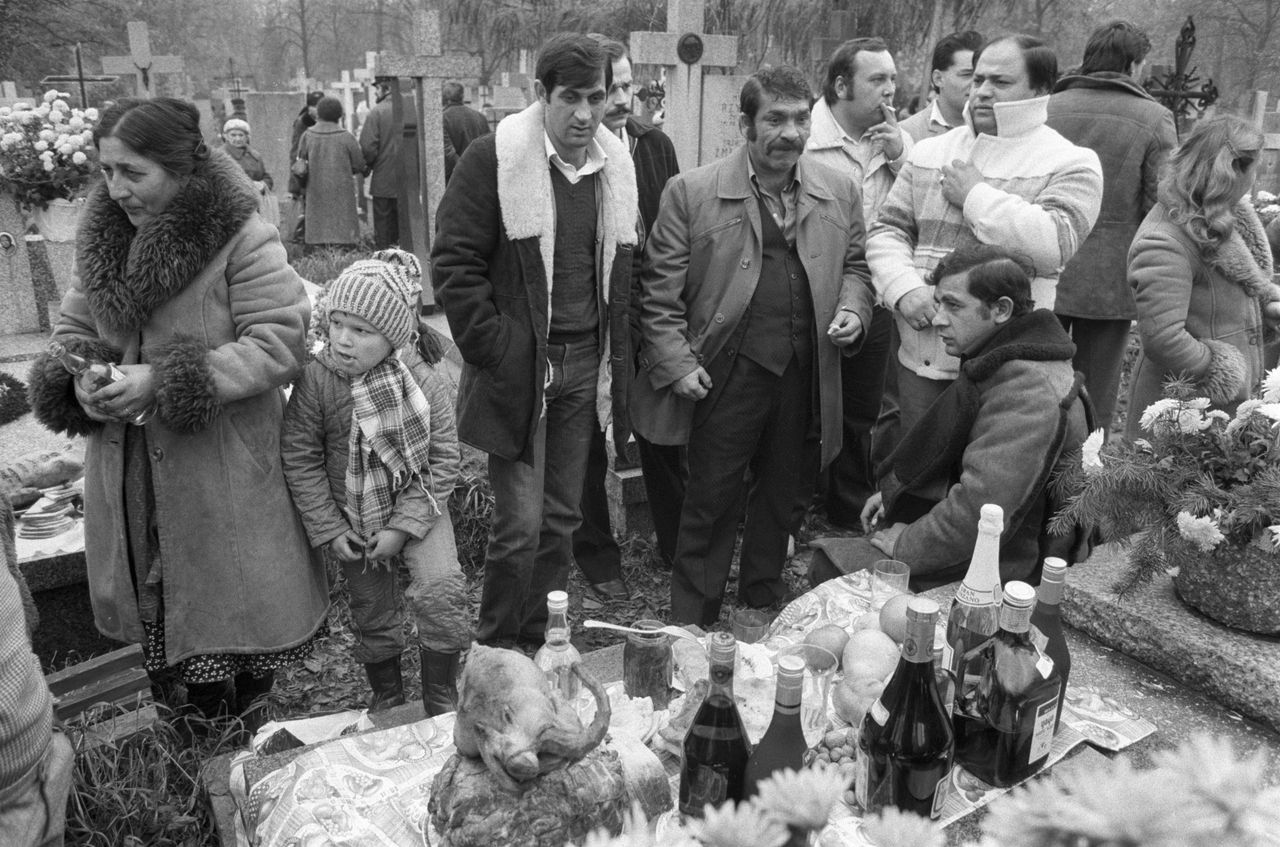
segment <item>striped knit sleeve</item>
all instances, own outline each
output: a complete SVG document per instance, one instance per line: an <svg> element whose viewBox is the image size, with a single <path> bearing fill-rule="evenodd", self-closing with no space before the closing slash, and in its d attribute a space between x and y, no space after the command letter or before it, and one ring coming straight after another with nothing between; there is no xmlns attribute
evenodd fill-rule
<svg viewBox="0 0 1280 847"><path fill-rule="evenodd" d="M964 215L979 240L1020 252L1033 261L1038 276L1055 276L1073 255L1092 229L1101 209L1103 180L1097 155L1091 150L1076 147L1076 154L1051 174L1043 187L1032 201L987 183L980 183L971 190L964 203Z"/></svg>
<svg viewBox="0 0 1280 847"><path fill-rule="evenodd" d="M914 184L921 166L909 160L899 174L869 230L866 250L874 287L881 303L891 309L906 292L925 284L914 267L913 257L919 234L913 200Z"/></svg>

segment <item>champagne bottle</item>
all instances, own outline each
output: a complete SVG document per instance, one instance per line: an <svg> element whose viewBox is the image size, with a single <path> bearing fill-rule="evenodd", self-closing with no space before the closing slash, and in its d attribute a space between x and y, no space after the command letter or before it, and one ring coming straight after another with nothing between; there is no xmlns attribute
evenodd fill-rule
<svg viewBox="0 0 1280 847"><path fill-rule="evenodd" d="M969 669L965 665L967 655L993 635L998 629L998 607L1000 587L999 556L1000 537L1003 530L1003 511L997 504L985 504L981 508L977 537L969 568L955 596L947 624L944 658L955 680L956 705L971 692L980 674L980 668Z"/></svg>
<svg viewBox="0 0 1280 847"><path fill-rule="evenodd" d="M548 618L545 633L545 642L535 655L534 662L546 675L553 690L558 691L568 703L573 704L582 688L579 677L573 673L573 668L581 662L581 654L570 642L570 626L568 620L568 594L564 591L552 591L547 594Z"/></svg>
<svg viewBox="0 0 1280 847"><path fill-rule="evenodd" d="M94 360L70 351L58 340L50 340L47 349L48 355L58 361L67 372L80 379L87 374L89 378L89 387L94 390L125 379L125 374L112 363ZM156 406L152 405L134 415L129 422L135 425L144 425L154 414Z"/></svg>
<svg viewBox="0 0 1280 847"><path fill-rule="evenodd" d="M913 597L907 606L907 631L896 670L880 696L864 717L859 738L859 774L855 794L868 815L887 806L937 819L947 798L954 753L954 734L937 686L933 658L934 632L940 612L937 602L925 597Z"/></svg>
<svg viewBox="0 0 1280 847"><path fill-rule="evenodd" d="M709 635L709 690L687 733L682 746L681 774L679 788L679 810L684 816L702 817L706 804L717 807L729 800L737 802L744 799L744 772L752 750L743 723L734 700L733 680L737 641L731 633L718 632Z"/></svg>
<svg viewBox="0 0 1280 847"><path fill-rule="evenodd" d="M747 763L744 779L744 797L749 798L757 794L757 783L771 776L774 772L789 768L797 771L802 767L804 754L808 747L803 733L800 712L805 665L805 659L796 655L784 655L777 659L777 681L774 713L768 728Z"/></svg>
<svg viewBox="0 0 1280 847"><path fill-rule="evenodd" d="M1061 677L1063 696L1059 698L1057 712L1055 716L1055 733L1059 723L1071 668L1071 660L1061 620L1061 604L1068 564L1061 558L1049 557L1044 560L1040 584L1037 589L1037 600L1031 618L1033 644L1053 661Z"/></svg>
<svg viewBox="0 0 1280 847"><path fill-rule="evenodd" d="M955 719L969 723L964 734L957 733L956 759L974 776L994 786L1009 787L1036 773L1046 762L1052 745L1057 711L1062 692L1062 680L1054 662L1035 648L1030 638L1030 622L1036 591L1024 582L1012 581L1005 588L998 634L981 647L984 669L969 711Z"/></svg>

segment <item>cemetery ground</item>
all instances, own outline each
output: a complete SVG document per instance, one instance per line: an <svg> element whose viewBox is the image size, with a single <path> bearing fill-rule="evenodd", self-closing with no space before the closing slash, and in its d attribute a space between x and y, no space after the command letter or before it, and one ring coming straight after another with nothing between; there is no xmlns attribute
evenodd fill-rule
<svg viewBox="0 0 1280 847"><path fill-rule="evenodd" d="M219 844L200 778L201 768L214 757L235 748L241 741L238 723L198 726L193 743L176 727L163 720L140 733L79 753L68 811L67 844L97 847L200 847ZM345 600L345 586L332 566L328 635L318 640L314 654L303 664L280 673L267 705L268 717L286 719L363 708L369 689L362 667L350 657L354 639ZM571 618L575 625L574 642L583 653L619 642L620 634L581 628L580 622L590 617L625 625L643 618L669 619L669 571L663 567L652 539L631 536L622 541L623 571L634 597L626 603L597 601L576 569L570 576ZM36 635L36 651L47 674L122 646L96 634L84 583L36 594L44 620ZM460 556L467 583L470 616L474 621L480 598L483 556L492 501L486 477L484 455L464 446L464 468L451 503ZM66 446L69 440L45 431L29 413L0 429L0 463L32 450ZM322 252L292 260L302 276L322 286L362 253ZM798 540L799 554L789 562L784 577L796 595L805 589L809 556L803 541L832 531L819 516L811 516ZM415 701L421 695L418 657L409 623L405 623L408 647L402 657L406 694ZM25 380L31 356L0 364L0 369ZM736 568L728 587L722 621L726 630L736 594ZM102 707L77 719L83 725L110 717Z"/></svg>

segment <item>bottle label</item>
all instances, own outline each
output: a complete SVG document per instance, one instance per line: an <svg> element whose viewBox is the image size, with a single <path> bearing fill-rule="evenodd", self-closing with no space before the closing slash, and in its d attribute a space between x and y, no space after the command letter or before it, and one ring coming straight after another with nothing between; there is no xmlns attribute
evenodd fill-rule
<svg viewBox="0 0 1280 847"><path fill-rule="evenodd" d="M1055 696L1040 706L1036 712L1028 760L1029 764L1041 760L1049 755L1054 735L1054 727L1058 698Z"/></svg>
<svg viewBox="0 0 1280 847"><path fill-rule="evenodd" d="M949 768L938 782L935 791L934 799L930 813L930 818L934 820L939 819L950 793L950 789L952 772Z"/></svg>
<svg viewBox="0 0 1280 847"><path fill-rule="evenodd" d="M954 672L955 650L953 646L950 642L944 642L942 648L941 667L948 669Z"/></svg>
<svg viewBox="0 0 1280 847"><path fill-rule="evenodd" d="M989 590L980 590L971 586L966 582L962 582L955 595L956 602L967 606L995 606L994 594Z"/></svg>
<svg viewBox="0 0 1280 847"><path fill-rule="evenodd" d="M878 697L871 707L869 713L875 722L883 727L886 723L889 715L888 709L884 706Z"/></svg>
<svg viewBox="0 0 1280 847"><path fill-rule="evenodd" d="M1035 666L1037 670L1041 675L1043 679L1048 679L1054 668L1054 662L1050 657L1042 653L1039 657Z"/></svg>
<svg viewBox="0 0 1280 847"><path fill-rule="evenodd" d="M1043 653L1048 644L1048 638L1038 627L1033 624L1030 628L1030 638L1031 642L1038 652Z"/></svg>
<svg viewBox="0 0 1280 847"><path fill-rule="evenodd" d="M1019 608L1004 604L1001 608L1000 621L1000 628L1012 633L1025 633L1029 631L1032 611L1031 606Z"/></svg>

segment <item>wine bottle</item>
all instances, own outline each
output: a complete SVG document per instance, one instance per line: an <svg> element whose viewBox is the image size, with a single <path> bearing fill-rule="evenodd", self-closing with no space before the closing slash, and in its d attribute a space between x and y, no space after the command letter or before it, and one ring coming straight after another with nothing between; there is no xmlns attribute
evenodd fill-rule
<svg viewBox="0 0 1280 847"><path fill-rule="evenodd" d="M880 696L864 717L859 738L859 774L855 794L868 815L887 806L937 819L947 798L954 753L953 728L937 686L933 657L934 632L940 612L937 602L925 597L913 597L907 606L907 631L896 670Z"/></svg>
<svg viewBox="0 0 1280 847"><path fill-rule="evenodd" d="M706 805L717 807L729 800L737 802L744 799L744 772L752 751L743 723L734 700L733 680L737 641L731 633L718 632L709 635L709 690L687 733L682 746L681 774L679 788L679 810L684 816L702 817Z"/></svg>
<svg viewBox="0 0 1280 847"><path fill-rule="evenodd" d="M973 689L981 669L965 667L966 657L998 630L998 607L1000 587L999 556L1000 539L1003 529L1003 510L997 504L985 504L981 508L977 537L969 568L956 594L948 618L944 659L955 680L956 707Z"/></svg>
<svg viewBox="0 0 1280 847"><path fill-rule="evenodd" d="M1012 581L1005 588L998 633L981 647L984 670L968 709L962 716L958 711L954 719L967 723L966 732L957 734L956 760L974 776L994 786L1009 787L1036 773L1046 763L1052 744L1058 705L1062 692L1062 680L1053 660L1037 650L1030 638L1030 622L1036 591L1024 582Z"/></svg>
<svg viewBox="0 0 1280 847"><path fill-rule="evenodd" d="M1057 712L1055 716L1055 733L1059 723L1071 668L1071 660L1061 620L1061 602L1064 590L1067 564L1062 558L1049 557L1044 560L1040 584L1037 589L1037 600L1031 618L1032 631L1031 635L1033 643L1052 660L1061 677L1063 696L1059 698Z"/></svg>
<svg viewBox="0 0 1280 847"><path fill-rule="evenodd" d="M535 654L534 663L545 673L552 688L571 704L576 700L581 688L580 678L573 672L573 668L581 662L581 654L571 643L568 616L568 597L566 591L550 591L547 596L548 617L544 643Z"/></svg>
<svg viewBox="0 0 1280 847"><path fill-rule="evenodd" d="M114 364L93 359L71 352L58 340L50 340L47 349L48 355L58 361L67 372L80 379L85 375L89 375L89 388L95 390L127 378ZM129 422L135 425L144 425L154 414L156 405L152 404L132 417Z"/></svg>
<svg viewBox="0 0 1280 847"><path fill-rule="evenodd" d="M800 714L805 665L805 660L797 655L784 655L777 659L777 680L774 713L768 728L747 763L744 779L744 798L756 795L758 783L780 770L787 769L798 770L802 767L804 754L808 747L803 732Z"/></svg>

